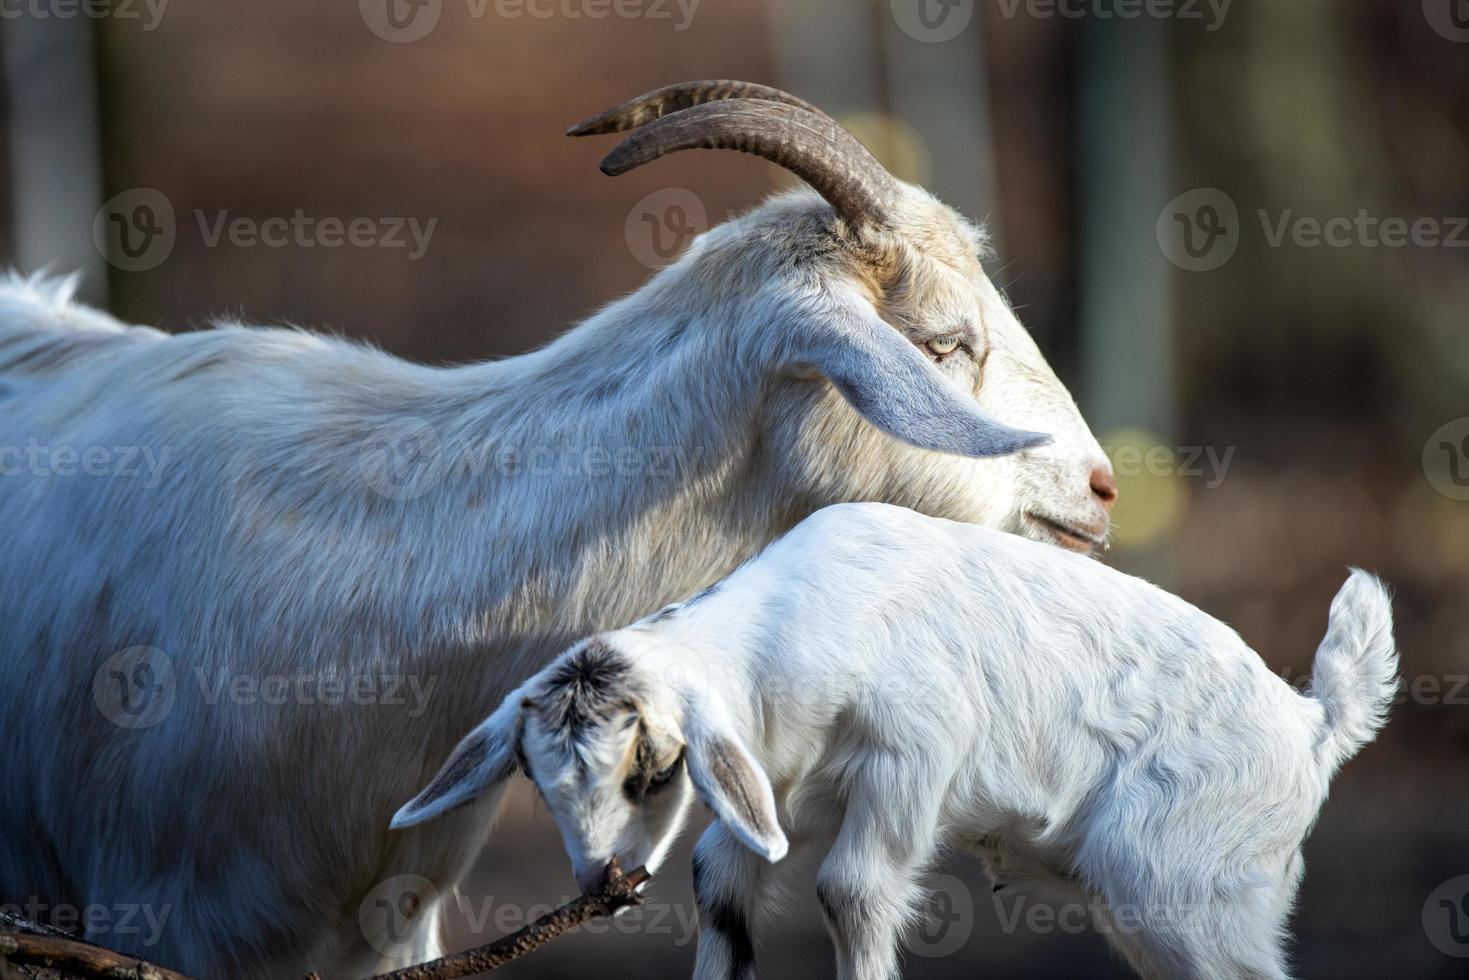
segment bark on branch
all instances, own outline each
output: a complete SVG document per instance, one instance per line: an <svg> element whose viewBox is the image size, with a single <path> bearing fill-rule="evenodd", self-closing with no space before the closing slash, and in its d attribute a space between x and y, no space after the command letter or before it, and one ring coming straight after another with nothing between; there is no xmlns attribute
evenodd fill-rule
<svg viewBox="0 0 1469 980"><path fill-rule="evenodd" d="M636 889L651 876L642 866L624 875L614 858L604 887L595 894L583 895L508 936L468 951L374 977L368 980L451 980L494 969L527 954L592 919L612 915L624 908L639 905L644 900ZM321 980L315 973L306 980Z"/></svg>
<svg viewBox="0 0 1469 980"><path fill-rule="evenodd" d="M0 935L0 965L6 964L53 969L65 975L100 980L190 980L184 975L83 942L46 935L8 933Z"/></svg>
<svg viewBox="0 0 1469 980"><path fill-rule="evenodd" d="M624 874L614 860L603 888L594 894L583 895L508 936L482 946L426 963L375 976L366 980L451 980L494 969L529 953L586 922L642 903L643 899L636 890L651 877L644 867ZM0 980L13 976L42 976L34 970L56 971L48 975L73 980L192 980L185 975L75 939L30 922L7 916L0 924ZM315 972L306 980L321 980Z"/></svg>

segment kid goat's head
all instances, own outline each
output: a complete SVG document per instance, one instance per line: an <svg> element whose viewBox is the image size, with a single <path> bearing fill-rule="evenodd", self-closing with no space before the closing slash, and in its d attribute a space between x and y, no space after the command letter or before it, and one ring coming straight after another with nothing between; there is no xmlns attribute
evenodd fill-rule
<svg viewBox="0 0 1469 980"><path fill-rule="evenodd" d="M668 675L675 658L638 659L599 637L575 646L509 696L498 710L463 740L428 786L394 815L393 828L415 825L501 789L518 767L532 779L559 826L579 886L590 892L600 886L614 857L627 869L643 865L654 872L667 854L696 795L706 803L730 832L766 859L777 862L787 851L787 841L777 822L773 792L767 775L721 716L719 706L694 694L702 685L682 685Z"/></svg>
<svg viewBox="0 0 1469 980"><path fill-rule="evenodd" d="M801 177L812 189L786 194L699 237L680 261L661 272L651 287L663 309L698 308L705 330L727 329L735 352L785 367L764 393L761 442L783 450L756 462L775 485L822 499L791 501L801 511L843 499L883 499L939 516L990 525L1086 552L1105 539L1116 488L1111 467L1070 396L980 265L986 246L983 231L922 189L895 179L848 131L818 109L780 90L743 82L707 81L680 84L646 94L571 128L572 136L636 130L601 163L605 173L618 175L677 151L696 148L741 150L770 160ZM749 330L752 318L770 329Z"/></svg>

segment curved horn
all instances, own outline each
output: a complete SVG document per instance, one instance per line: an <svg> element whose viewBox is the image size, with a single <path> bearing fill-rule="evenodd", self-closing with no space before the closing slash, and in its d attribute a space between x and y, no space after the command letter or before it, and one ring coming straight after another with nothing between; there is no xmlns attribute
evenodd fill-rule
<svg viewBox="0 0 1469 980"><path fill-rule="evenodd" d="M889 225L891 212L900 194L898 183L854 136L828 116L788 104L766 100L740 99L697 105L658 119L637 130L602 161L601 170L614 177L671 153L689 149L730 149L757 155L794 173L819 193L850 226Z"/></svg>
<svg viewBox="0 0 1469 980"><path fill-rule="evenodd" d="M820 109L801 99L779 89L764 85L736 80L720 79L683 82L647 92L575 125L567 130L568 136L580 136L618 132L637 128L669 114L702 104L733 99L756 99L788 104L822 116L826 115Z"/></svg>

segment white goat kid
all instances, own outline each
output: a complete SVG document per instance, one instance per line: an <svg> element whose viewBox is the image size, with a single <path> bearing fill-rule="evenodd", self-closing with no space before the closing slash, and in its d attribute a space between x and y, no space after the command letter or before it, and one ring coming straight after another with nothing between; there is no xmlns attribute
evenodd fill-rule
<svg viewBox="0 0 1469 980"><path fill-rule="evenodd" d="M199 976L362 976L389 960L429 957L436 934L433 902L406 924L410 938L365 934L356 911L379 881L412 873L447 895L478 852L484 814L467 811L422 832L388 834L391 812L503 694L577 636L629 621L719 579L812 511L843 500L885 500L1086 550L1107 533L1111 469L1067 393L980 267L981 233L921 189L895 181L839 125L781 92L740 83L695 83L653 93L596 118L577 132L639 128L605 165L617 172L685 147L738 147L786 165L809 183L701 236L680 260L541 351L497 362L436 370L313 333L230 326L172 337L74 306L64 287L14 281L0 289L0 660L29 682L0 688L0 901L73 908L128 905L169 911L165 934L134 953ZM124 705L150 714L118 725L97 707L120 686Z"/></svg>
<svg viewBox="0 0 1469 980"><path fill-rule="evenodd" d="M820 511L707 594L576 645L518 690L461 744L435 780L394 818L398 826L421 822L487 792L524 766L561 828L579 884L594 888L610 859L657 868L697 794L718 817L695 849L695 881L702 926L696 975L701 980L753 976L752 925L786 849L831 842L816 885L843 980L878 980L896 975L896 940L915 910L920 872L944 845L982 854L997 885L1018 880L1052 887L1092 908L1110 939L1143 976L1208 980L1283 977L1285 924L1303 869L1300 848L1324 801L1332 774L1381 728L1396 682L1389 599L1375 578L1355 571L1333 603L1311 686L1303 697L1266 667L1231 629L1170 594L1090 560L1021 539L877 503Z"/></svg>

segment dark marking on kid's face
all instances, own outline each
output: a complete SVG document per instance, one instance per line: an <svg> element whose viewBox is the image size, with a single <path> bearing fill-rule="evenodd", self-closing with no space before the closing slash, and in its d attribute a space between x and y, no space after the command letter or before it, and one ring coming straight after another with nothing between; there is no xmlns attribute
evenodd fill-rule
<svg viewBox="0 0 1469 980"><path fill-rule="evenodd" d="M547 678L545 692L536 702L538 710L550 728L573 740L580 740L597 725L619 710L636 711L630 679L631 667L621 653L600 640L592 640L561 663Z"/></svg>

